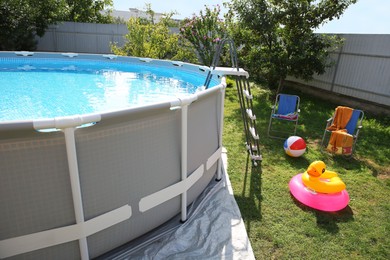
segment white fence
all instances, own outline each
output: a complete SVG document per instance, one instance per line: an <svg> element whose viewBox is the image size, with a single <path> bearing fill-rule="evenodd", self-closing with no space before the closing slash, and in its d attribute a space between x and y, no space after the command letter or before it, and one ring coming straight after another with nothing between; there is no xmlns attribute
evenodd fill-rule
<svg viewBox="0 0 390 260"><path fill-rule="evenodd" d="M332 58L335 62L334 66L326 71L324 75L315 75L313 80L308 82L290 77L288 80L299 83L311 86L337 94L341 94L387 106L390 107L390 35L371 35L345 34L347 35L339 35L345 39L345 44L339 51L332 54Z"/></svg>
<svg viewBox="0 0 390 260"><path fill-rule="evenodd" d="M345 38L345 44L339 51L332 54L332 57L335 61L335 66L327 70L325 74L321 75L316 75L312 81L307 82L293 78L288 78L288 80L308 85L337 94L345 95L390 107L390 35L367 35L347 34L339 36ZM64 22L57 25L50 26L43 38L38 39L37 51L64 52L89 53L111 53L110 44L115 42L120 46L124 45L124 40L123 36L128 32L126 25L122 24L96 24Z"/></svg>
<svg viewBox="0 0 390 260"><path fill-rule="evenodd" d="M124 39L123 36L128 33L127 26L124 24L106 24L84 23L63 22L56 25L51 25L48 29L43 37L38 39L37 51L60 52L93 53L100 54L106 54L111 53L110 43L118 43L121 47L124 43Z"/></svg>

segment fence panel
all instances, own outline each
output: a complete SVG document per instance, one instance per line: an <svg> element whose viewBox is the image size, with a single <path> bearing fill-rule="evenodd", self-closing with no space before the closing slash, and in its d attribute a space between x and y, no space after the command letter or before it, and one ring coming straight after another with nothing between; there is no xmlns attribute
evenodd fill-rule
<svg viewBox="0 0 390 260"><path fill-rule="evenodd" d="M345 44L339 51L332 54L331 57L335 62L335 66L327 70L325 74L321 75L314 75L313 80L307 82L288 76L288 80L332 92L336 94L341 94L368 101L390 107L390 35L354 35L348 34L346 35L339 35L345 39Z"/></svg>
<svg viewBox="0 0 390 260"><path fill-rule="evenodd" d="M104 54L112 53L110 47L111 43L116 43L121 46L125 43L123 37L128 31L125 24L105 24L83 23L63 22L56 25L50 26L43 37L38 39L37 51L62 52L91 53Z"/></svg>

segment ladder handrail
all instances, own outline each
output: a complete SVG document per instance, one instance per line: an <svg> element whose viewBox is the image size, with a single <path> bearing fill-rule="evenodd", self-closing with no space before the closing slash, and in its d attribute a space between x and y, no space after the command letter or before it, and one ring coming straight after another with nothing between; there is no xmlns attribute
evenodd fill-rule
<svg viewBox="0 0 390 260"><path fill-rule="evenodd" d="M232 66L232 68L236 68L238 72L239 69L238 64L237 52L233 41L234 40L228 39L222 39L220 43L220 44L217 45L216 49L211 66L210 67L212 68L208 73L204 86L206 87L206 90L208 88L212 77L211 71L215 69L219 64L221 53L225 44L229 44L229 48Z"/></svg>

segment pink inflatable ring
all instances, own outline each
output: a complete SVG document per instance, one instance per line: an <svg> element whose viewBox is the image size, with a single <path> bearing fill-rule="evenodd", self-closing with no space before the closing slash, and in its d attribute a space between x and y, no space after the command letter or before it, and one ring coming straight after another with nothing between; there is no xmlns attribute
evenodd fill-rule
<svg viewBox="0 0 390 260"><path fill-rule="evenodd" d="M331 212L334 211L338 211L344 208L348 205L349 201L349 197L348 193L345 189L340 192L330 194L320 193L314 191L307 188L302 182L302 173L296 175L290 180L289 185L290 191L293 196L299 201L305 205L318 210Z"/></svg>

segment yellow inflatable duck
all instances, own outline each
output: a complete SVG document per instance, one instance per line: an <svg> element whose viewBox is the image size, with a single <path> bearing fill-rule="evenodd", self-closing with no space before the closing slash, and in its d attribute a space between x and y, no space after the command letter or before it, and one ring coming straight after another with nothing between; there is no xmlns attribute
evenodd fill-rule
<svg viewBox="0 0 390 260"><path fill-rule="evenodd" d="M302 181L306 187L317 192L322 193L335 193L340 192L346 188L346 186L342 180L338 176L336 172L326 170L326 164L322 161L313 161L309 166L307 170L302 175Z"/></svg>

